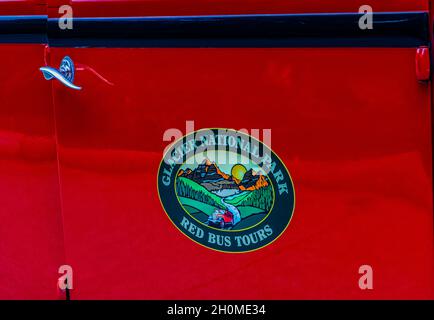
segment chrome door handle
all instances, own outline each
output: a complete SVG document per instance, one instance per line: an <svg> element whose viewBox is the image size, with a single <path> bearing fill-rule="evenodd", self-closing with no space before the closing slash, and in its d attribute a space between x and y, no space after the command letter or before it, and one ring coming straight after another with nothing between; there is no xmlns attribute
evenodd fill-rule
<svg viewBox="0 0 434 320"><path fill-rule="evenodd" d="M75 70L74 64L72 60L69 56L65 56L62 60L59 69L57 69L50 67L42 67L38 69L43 73L45 79L48 80L56 79L66 86L72 89L79 90L83 87L78 86L73 83L74 80Z"/></svg>

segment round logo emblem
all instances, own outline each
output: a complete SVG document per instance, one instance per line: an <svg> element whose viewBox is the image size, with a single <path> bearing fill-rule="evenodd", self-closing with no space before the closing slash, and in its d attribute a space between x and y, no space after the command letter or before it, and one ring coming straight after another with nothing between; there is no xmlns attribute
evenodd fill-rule
<svg viewBox="0 0 434 320"><path fill-rule="evenodd" d="M74 80L74 75L75 69L74 64L72 60L69 56L65 56L62 60L59 69L60 72L68 81L73 82Z"/></svg>
<svg viewBox="0 0 434 320"><path fill-rule="evenodd" d="M292 217L295 204L295 196L293 183L289 173L284 164L272 150L260 141L244 133L228 129L207 129L194 132L173 143L166 151L158 171L158 191L162 205L169 218L180 231L194 241L204 246L218 251L239 253L257 250L273 242L285 231Z"/></svg>

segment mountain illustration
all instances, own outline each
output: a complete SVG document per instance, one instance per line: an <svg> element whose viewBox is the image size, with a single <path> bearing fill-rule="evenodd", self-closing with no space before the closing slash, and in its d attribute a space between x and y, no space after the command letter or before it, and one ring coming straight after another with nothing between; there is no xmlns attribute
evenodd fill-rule
<svg viewBox="0 0 434 320"><path fill-rule="evenodd" d="M258 173L251 169L245 173L245 174L242 180L239 184L240 191L241 190L247 190L251 191L260 189L269 185L268 181L266 179L262 174L258 174Z"/></svg>
<svg viewBox="0 0 434 320"><path fill-rule="evenodd" d="M250 191L256 190L269 185L266 177L260 173L258 173L251 169L247 171L241 181L221 171L217 165L206 158L195 170L188 169L179 171L178 176L190 179L206 188L207 190L212 192L224 189L231 189L243 191L249 190Z"/></svg>
<svg viewBox="0 0 434 320"><path fill-rule="evenodd" d="M251 169L247 170L246 166L239 164L235 164L231 170L231 174L222 171L216 163L212 162L208 159L205 160L194 168L182 168L178 173L176 181L176 191L178 199L185 210L203 224L220 228L238 230L248 227L262 221L271 209L274 201L274 191L268 177Z"/></svg>

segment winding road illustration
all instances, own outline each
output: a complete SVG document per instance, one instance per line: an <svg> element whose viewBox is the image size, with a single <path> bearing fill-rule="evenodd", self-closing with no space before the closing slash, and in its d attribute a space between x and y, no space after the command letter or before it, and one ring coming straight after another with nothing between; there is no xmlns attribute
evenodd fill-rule
<svg viewBox="0 0 434 320"><path fill-rule="evenodd" d="M241 221L241 216L239 210L234 206L225 202L224 199L221 199L222 204L227 208L227 210L233 214L234 220L233 224L235 225Z"/></svg>

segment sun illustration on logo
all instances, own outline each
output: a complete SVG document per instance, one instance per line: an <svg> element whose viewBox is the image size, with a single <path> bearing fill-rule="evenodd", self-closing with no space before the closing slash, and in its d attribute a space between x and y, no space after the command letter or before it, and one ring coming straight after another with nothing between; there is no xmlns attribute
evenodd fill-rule
<svg viewBox="0 0 434 320"><path fill-rule="evenodd" d="M169 149L160 165L158 177L158 190L163 207L171 220L183 233L196 242L212 249L227 252L244 252L256 250L269 244L279 237L287 227L293 215L295 198L292 180L287 170L279 158L265 145L246 134L226 129L209 129L195 132L174 143Z"/></svg>
<svg viewBox="0 0 434 320"><path fill-rule="evenodd" d="M245 166L240 164L237 164L232 167L231 172L233 179L237 179L238 182L242 180L244 176L244 175L247 171L246 167Z"/></svg>

